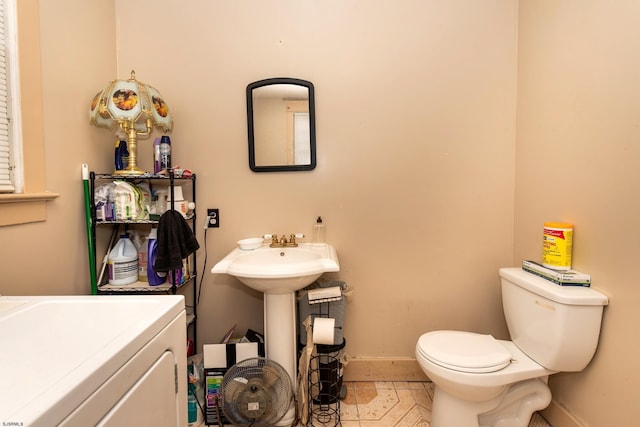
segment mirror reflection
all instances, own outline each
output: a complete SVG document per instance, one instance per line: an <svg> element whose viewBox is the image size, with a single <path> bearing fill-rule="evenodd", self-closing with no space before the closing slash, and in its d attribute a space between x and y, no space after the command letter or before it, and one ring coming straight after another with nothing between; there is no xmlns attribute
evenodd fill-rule
<svg viewBox="0 0 640 427"><path fill-rule="evenodd" d="M288 78L274 78L255 82L247 85L247 102L249 153L249 163L251 170L258 172L312 170L316 166L314 89L312 83L304 80Z"/></svg>

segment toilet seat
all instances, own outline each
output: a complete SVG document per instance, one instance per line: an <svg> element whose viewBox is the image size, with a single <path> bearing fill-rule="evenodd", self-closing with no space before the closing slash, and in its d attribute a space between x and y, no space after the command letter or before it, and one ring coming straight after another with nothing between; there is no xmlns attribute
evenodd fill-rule
<svg viewBox="0 0 640 427"><path fill-rule="evenodd" d="M432 331L421 336L418 343L418 350L421 355L432 362L445 368L468 373L487 373L501 370L510 364L512 357L511 353L492 336L464 331Z"/></svg>

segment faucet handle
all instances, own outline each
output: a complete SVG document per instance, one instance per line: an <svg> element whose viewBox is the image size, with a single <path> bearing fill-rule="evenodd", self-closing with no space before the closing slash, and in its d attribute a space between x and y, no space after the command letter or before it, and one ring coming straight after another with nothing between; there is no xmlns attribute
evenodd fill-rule
<svg viewBox="0 0 640 427"><path fill-rule="evenodd" d="M265 234L263 237L263 239L267 240L271 240L272 243L278 242L277 234Z"/></svg>
<svg viewBox="0 0 640 427"><path fill-rule="evenodd" d="M287 246L293 247L297 247L298 245L297 241L296 243L296 238L303 238L305 237L304 234L300 233L295 233L297 234L290 234L290 238L288 244L287 242Z"/></svg>

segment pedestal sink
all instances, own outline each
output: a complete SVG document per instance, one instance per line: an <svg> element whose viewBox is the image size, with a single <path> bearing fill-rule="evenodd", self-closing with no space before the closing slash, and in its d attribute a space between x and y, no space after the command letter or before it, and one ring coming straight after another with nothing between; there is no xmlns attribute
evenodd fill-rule
<svg viewBox="0 0 640 427"><path fill-rule="evenodd" d="M302 243L295 247L282 247L272 248L267 244L253 250L234 249L211 269L212 273L232 275L248 286L264 293L264 320L266 356L282 365L291 377L295 386L297 376L296 371L296 327L295 292L310 284L326 272L339 272L339 263L335 249L331 245ZM294 417L293 405L278 425L291 425Z"/></svg>

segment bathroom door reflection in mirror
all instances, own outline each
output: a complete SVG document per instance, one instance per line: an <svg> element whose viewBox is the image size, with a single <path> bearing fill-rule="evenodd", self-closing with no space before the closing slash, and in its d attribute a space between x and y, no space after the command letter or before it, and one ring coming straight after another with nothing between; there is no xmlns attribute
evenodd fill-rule
<svg viewBox="0 0 640 427"><path fill-rule="evenodd" d="M272 78L248 84L246 93L247 101L248 134L249 150L249 165L252 170L257 172L280 171L301 171L314 169L316 165L314 88L312 83L304 80L288 78Z"/></svg>

